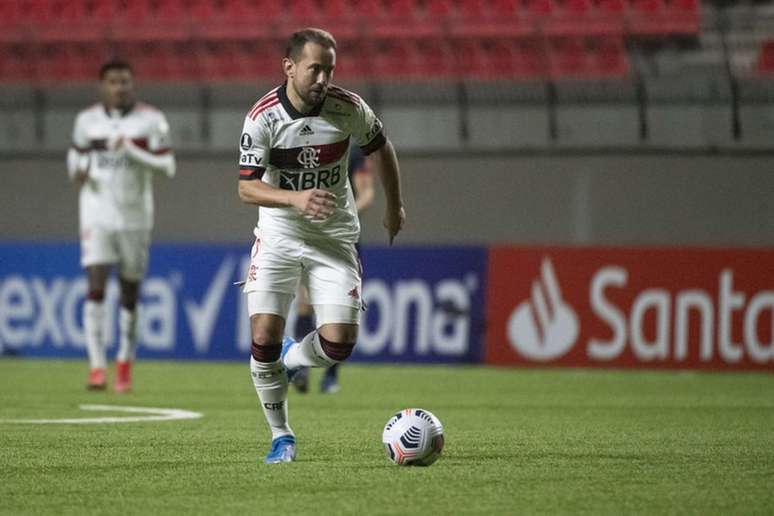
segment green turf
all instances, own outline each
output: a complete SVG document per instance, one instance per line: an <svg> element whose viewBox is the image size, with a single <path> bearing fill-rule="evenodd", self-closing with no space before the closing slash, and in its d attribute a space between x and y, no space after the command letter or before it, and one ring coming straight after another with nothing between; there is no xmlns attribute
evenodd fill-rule
<svg viewBox="0 0 774 516"><path fill-rule="evenodd" d="M136 372L136 392L129 395L84 392L85 366L83 362L1 359L0 364L0 418L96 417L101 414L78 411L79 403L97 403L179 408L205 413L199 420L90 426L62 425L45 426L0 424L0 512L6 514L434 514L587 513L774 514L774 375L708 374L386 366L344 366L342 393L332 396L291 394L291 422L300 442L296 464L263 466L268 437L245 364L141 363ZM446 447L440 460L430 468L402 468L389 464L379 443L383 425L397 409L415 405L433 411L446 426Z"/></svg>

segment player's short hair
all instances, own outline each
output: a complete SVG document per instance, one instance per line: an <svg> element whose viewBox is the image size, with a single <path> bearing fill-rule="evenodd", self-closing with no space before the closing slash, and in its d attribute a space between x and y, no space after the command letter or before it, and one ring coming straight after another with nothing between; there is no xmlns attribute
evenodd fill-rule
<svg viewBox="0 0 774 516"><path fill-rule="evenodd" d="M128 70L133 76L133 71L129 63L123 60L119 59L111 59L103 64L100 68L99 75L99 79L103 80L107 74L109 72L113 70Z"/></svg>
<svg viewBox="0 0 774 516"><path fill-rule="evenodd" d="M322 29L309 27L293 33L286 47L285 57L295 61L299 58L306 43L311 42L321 45L323 48L336 50L336 42L332 34Z"/></svg>

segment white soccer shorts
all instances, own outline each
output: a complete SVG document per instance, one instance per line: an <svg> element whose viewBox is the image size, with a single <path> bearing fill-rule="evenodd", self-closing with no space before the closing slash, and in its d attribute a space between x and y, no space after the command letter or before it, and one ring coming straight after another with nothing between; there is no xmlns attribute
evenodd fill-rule
<svg viewBox="0 0 774 516"><path fill-rule="evenodd" d="M359 324L362 288L361 279L362 272L359 259L354 244L339 242L331 239L303 240L272 235L262 235L257 238L251 251L251 263L244 289L248 296L248 309L251 316L257 314L276 314L287 320L289 308L301 279L308 286L309 300L314 309L318 326L336 323Z"/></svg>
<svg viewBox="0 0 774 516"><path fill-rule="evenodd" d="M136 230L108 230L101 228L86 228L81 231L81 266L86 267L97 265L107 265L118 264L121 278L131 281L140 281L145 275L148 263L148 250L150 243L151 231L146 229Z"/></svg>

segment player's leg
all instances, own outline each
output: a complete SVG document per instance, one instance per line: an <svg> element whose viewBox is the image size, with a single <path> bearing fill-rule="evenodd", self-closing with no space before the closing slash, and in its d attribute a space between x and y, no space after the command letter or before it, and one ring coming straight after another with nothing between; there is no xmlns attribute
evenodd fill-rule
<svg viewBox="0 0 774 516"><path fill-rule="evenodd" d="M132 365L135 361L137 347L138 305L141 281L147 271L150 231L146 230L121 231L117 236L117 241L120 257L120 284L121 290L119 316L119 347L116 359L116 374L114 388L115 392L128 392L132 386Z"/></svg>
<svg viewBox="0 0 774 516"><path fill-rule="evenodd" d="M116 375L114 385L114 391L123 393L131 390L132 382L132 365L136 358L137 340L137 329L138 317L137 306L139 298L140 281L136 281L120 278L121 293L119 315L119 347L116 359Z"/></svg>
<svg viewBox="0 0 774 516"><path fill-rule="evenodd" d="M334 394L340 391L340 387L338 381L338 372L340 364L337 363L325 369L324 375L321 380L320 389L321 393L326 394Z"/></svg>
<svg viewBox="0 0 774 516"><path fill-rule="evenodd" d="M88 289L83 311L83 323L90 368L87 388L91 390L103 390L106 386L106 361L105 309L104 302L107 279L109 275L111 266L107 264L86 266Z"/></svg>
<svg viewBox="0 0 774 516"><path fill-rule="evenodd" d="M81 264L86 272L88 285L88 289L83 311L83 324L90 367L89 379L86 388L98 390L104 389L106 385L106 342L105 327L106 309L104 303L106 286L111 266L118 261L118 256L111 233L99 228L81 228Z"/></svg>
<svg viewBox="0 0 774 516"><path fill-rule="evenodd" d="M329 367L345 360L351 355L357 336L361 304L361 280L359 262L353 245L327 241L315 247L305 249L304 261L307 272L310 300L315 312L318 329L307 334L298 344L291 347L284 358L285 365L290 369L303 366L318 367Z"/></svg>
<svg viewBox="0 0 774 516"><path fill-rule="evenodd" d="M252 342L251 346L250 369L255 389L260 401L264 415L272 433L272 446L264 462L269 463L291 462L295 457L295 436L288 422L288 374L281 360L285 322L301 273L301 266L298 257L298 244L280 239L264 239L257 240L253 248L250 270L245 287L250 318Z"/></svg>
<svg viewBox="0 0 774 516"><path fill-rule="evenodd" d="M275 293L261 292L250 292L247 297L251 313L250 320L252 337L250 367L253 383L261 404L264 416L270 428L272 436L272 447L265 460L266 463L291 462L295 457L295 436L288 423L288 374L281 360L283 346L284 318L279 315L271 313L254 313L254 310L266 311L267 298L278 297ZM280 299L279 303L288 305L293 295L284 295L289 300Z"/></svg>

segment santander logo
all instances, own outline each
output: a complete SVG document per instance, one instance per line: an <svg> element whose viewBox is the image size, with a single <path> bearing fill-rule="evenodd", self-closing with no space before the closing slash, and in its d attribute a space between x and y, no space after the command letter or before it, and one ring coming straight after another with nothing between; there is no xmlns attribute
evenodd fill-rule
<svg viewBox="0 0 774 516"><path fill-rule="evenodd" d="M549 361L560 357L572 348L579 334L578 318L573 308L564 301L553 265L549 258L544 258L541 267L541 279L537 279L533 282L531 299L523 302L514 309L508 321L507 333L511 346L524 357L536 361Z"/></svg>
<svg viewBox="0 0 774 516"><path fill-rule="evenodd" d="M767 255L751 260L747 251L705 257L693 250L655 250L645 258L640 252L606 250L602 253L559 249L556 256L541 256L539 277L531 279L513 276L513 267L524 267L524 250L513 251L511 264L497 280L501 294L495 297L506 302L512 289L529 293L512 305L495 305L492 310L502 310L507 347L529 362L542 363L557 361L567 365L602 364L633 366L637 364L672 367L774 367L774 282L766 271L774 257ZM561 291L561 279L571 290ZM562 271L562 263L574 265ZM499 355L509 362L515 358Z"/></svg>

